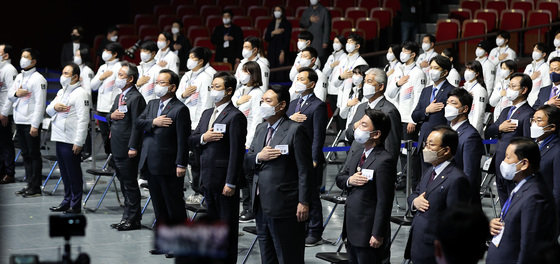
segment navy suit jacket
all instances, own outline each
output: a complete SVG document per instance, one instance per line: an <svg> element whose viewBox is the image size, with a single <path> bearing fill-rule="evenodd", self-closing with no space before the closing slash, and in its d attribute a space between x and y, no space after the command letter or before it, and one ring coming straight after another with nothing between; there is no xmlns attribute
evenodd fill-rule
<svg viewBox="0 0 560 264"><path fill-rule="evenodd" d="M512 106L503 109L498 119L488 127L485 133L485 138L498 138L498 142L494 159L496 170L496 175L502 176L499 168L500 164L505 158L505 152L512 138L519 136L530 138L530 118L532 118L535 111L530 107L528 103L525 103L514 112L510 118L511 119L518 119L518 126L514 131L505 133L499 131L499 127L503 122L507 120L507 116L509 111Z"/></svg>
<svg viewBox="0 0 560 264"><path fill-rule="evenodd" d="M311 94L307 100L303 104L300 108L300 113L306 115L307 119L302 123L309 138L312 139L312 156L314 161L320 164L324 163L325 159L322 149L324 145L326 134L326 128L328 121L328 116L326 104L315 96L314 94ZM299 98L290 102L286 115L290 116L296 112L295 111Z"/></svg>
<svg viewBox="0 0 560 264"><path fill-rule="evenodd" d="M424 263L425 260L434 258L434 243L437 223L446 209L451 207L458 203L469 203L471 196L469 183L463 171L457 168L452 161L432 182L428 184L430 178L433 170L432 166L425 172L415 190L408 198L409 207L413 209L413 200L425 192L425 198L429 203L429 208L425 212L415 211L415 215L412 224L412 229L410 233L412 237L411 244L411 256L414 263Z"/></svg>
<svg viewBox="0 0 560 264"><path fill-rule="evenodd" d="M396 177L396 171L397 159L384 149L382 145L374 148L363 164L362 169L370 169L374 170L373 180L369 181L362 186L347 186L347 179L356 173L359 162L365 146L361 144L361 148L350 157L349 165L336 178L336 183L339 188L349 191L345 205L344 231L351 245L362 247L369 247L369 243L371 236L382 237L387 243L390 236L390 220L394 194L394 184Z"/></svg>
<svg viewBox="0 0 560 264"><path fill-rule="evenodd" d="M543 178L545 184L548 189L552 194L554 199L557 211L557 216L560 217L560 137L555 136L555 138L546 144L541 147L541 152L540 173Z"/></svg>
<svg viewBox="0 0 560 264"><path fill-rule="evenodd" d="M247 120L243 113L236 108L230 101L228 104L214 121L214 124L226 124L226 131L222 139L218 141L208 142L204 145L200 144L201 136L207 131L210 120L215 108L206 109L202 114L198 125L189 138L189 144L193 149L197 149L200 154L199 159L201 165L200 170L200 175L202 184L206 190L221 193L226 183L237 187L239 182L243 175L243 161L245 153L245 144L247 129Z"/></svg>
<svg viewBox="0 0 560 264"><path fill-rule="evenodd" d="M553 85L547 85L549 86L542 87L539 92L538 97L533 106L533 107L535 110L537 109L550 99L550 94L552 90Z"/></svg>
<svg viewBox="0 0 560 264"><path fill-rule="evenodd" d="M508 211L504 218L504 229L502 238L498 248L493 243L489 243L488 253L486 259L486 263L498 264L503 263L533 263L539 247L543 243L551 243L555 240L557 232L556 231L557 222L554 216L554 203L550 194L540 178L540 174L529 178L526 183L522 186L513 197Z"/></svg>
<svg viewBox="0 0 560 264"><path fill-rule="evenodd" d="M418 103L413 111L411 116L414 122L421 126L420 130L418 146L420 146L416 148L417 151L421 151L423 142L425 141L433 129L435 127L439 125L446 125L448 122L444 115L444 109L438 112L429 114L426 115L426 107L431 104L431 96L433 85L430 86L426 87L422 90ZM444 80L443 84L437 93L435 99L437 103L443 103L445 106L446 104L449 92L456 88L452 85L446 80Z"/></svg>
<svg viewBox="0 0 560 264"><path fill-rule="evenodd" d="M150 101L138 119L136 124L137 128L144 131L144 136L139 166L140 169L148 169L151 175L163 175L175 177L176 173L176 167L181 166L186 167L188 164L188 139L191 132L191 122L188 108L180 101L176 97L172 97L160 114L172 119L173 123L168 127L154 127L152 124L157 115L160 99L154 99Z"/></svg>
<svg viewBox="0 0 560 264"><path fill-rule="evenodd" d="M113 156L117 158L128 158L128 150L132 148L141 153L142 137L142 130L137 128L136 122L141 113L143 112L146 107L146 103L143 97L136 87L132 86L122 100L126 103L127 111L123 119L119 120L111 120L111 114L118 109L120 95L115 98L112 108L106 118L110 125L111 135L110 145Z"/></svg>
<svg viewBox="0 0 560 264"><path fill-rule="evenodd" d="M457 130L459 137L458 145L455 157L455 165L464 172L469 182L472 192L472 202L480 205L480 197L481 171L480 167L482 155L484 154L484 149L481 136L475 128L471 125L467 119Z"/></svg>

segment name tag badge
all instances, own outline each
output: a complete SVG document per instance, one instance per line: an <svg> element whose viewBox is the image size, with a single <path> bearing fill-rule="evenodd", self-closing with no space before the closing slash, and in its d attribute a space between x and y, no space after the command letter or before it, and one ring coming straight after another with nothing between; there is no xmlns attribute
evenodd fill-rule
<svg viewBox="0 0 560 264"><path fill-rule="evenodd" d="M505 224L502 228L502 229L499 234L493 237L491 241L496 247L499 247L500 242L503 236L503 235L505 228Z"/></svg>
<svg viewBox="0 0 560 264"><path fill-rule="evenodd" d="M224 124L214 124L213 126L214 132L225 133L226 131L226 125Z"/></svg>
<svg viewBox="0 0 560 264"><path fill-rule="evenodd" d="M119 105L118 107L118 111L122 113L127 113L127 106L125 105Z"/></svg>
<svg viewBox="0 0 560 264"><path fill-rule="evenodd" d="M276 145L274 148L278 150L280 150L281 154L283 155L287 155L289 152L289 146L287 145Z"/></svg>
<svg viewBox="0 0 560 264"><path fill-rule="evenodd" d="M369 180L367 181L371 181L373 180L374 170L370 169L362 169L361 171L363 176L364 176Z"/></svg>
<svg viewBox="0 0 560 264"><path fill-rule="evenodd" d="M518 120L516 119L510 119L511 121L511 123L516 124L514 125L518 126Z"/></svg>

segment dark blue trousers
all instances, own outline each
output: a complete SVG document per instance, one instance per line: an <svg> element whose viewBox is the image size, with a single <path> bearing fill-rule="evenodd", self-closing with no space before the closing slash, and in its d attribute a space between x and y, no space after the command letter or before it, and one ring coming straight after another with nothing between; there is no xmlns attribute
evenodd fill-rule
<svg viewBox="0 0 560 264"><path fill-rule="evenodd" d="M56 154L60 171L64 186L64 199L60 205L70 205L71 208L79 208L81 204L83 192L83 176L81 166L81 155L73 155L72 149L73 145L68 143L56 142Z"/></svg>

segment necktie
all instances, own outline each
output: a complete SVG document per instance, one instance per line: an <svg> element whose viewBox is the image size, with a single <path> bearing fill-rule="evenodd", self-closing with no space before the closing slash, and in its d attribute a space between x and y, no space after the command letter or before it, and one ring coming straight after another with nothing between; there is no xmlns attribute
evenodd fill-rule
<svg viewBox="0 0 560 264"><path fill-rule="evenodd" d="M430 103L434 101L437 91L437 88L435 87L433 87L431 96L430 101Z"/></svg>
<svg viewBox="0 0 560 264"><path fill-rule="evenodd" d="M549 99L555 96L557 96L558 92L558 87L554 86L550 95Z"/></svg>
<svg viewBox="0 0 560 264"><path fill-rule="evenodd" d="M366 152L362 153L358 166L360 168L362 167L366 159L366 157L365 153Z"/></svg>
<svg viewBox="0 0 560 264"><path fill-rule="evenodd" d="M303 98L301 97L300 97L297 103L295 110L295 112L299 112L301 108L301 106L303 102Z"/></svg>
<svg viewBox="0 0 560 264"><path fill-rule="evenodd" d="M274 132L274 128L273 127L269 127L268 130L267 136L266 138L265 145L268 146L272 138Z"/></svg>
<svg viewBox="0 0 560 264"><path fill-rule="evenodd" d="M508 114L506 120L509 120L511 118L512 114L516 107L514 106L513 106L509 109Z"/></svg>
<svg viewBox="0 0 560 264"><path fill-rule="evenodd" d="M119 97L119 105L123 105L123 103L124 103L122 99L123 99L124 94L122 92Z"/></svg>
<svg viewBox="0 0 560 264"><path fill-rule="evenodd" d="M208 124L208 130L211 130L209 129L213 127L212 126L215 121L217 117L218 110L216 107L212 115Z"/></svg>
<svg viewBox="0 0 560 264"><path fill-rule="evenodd" d="M164 106L163 102L160 102L157 114L157 116L160 116L164 107Z"/></svg>
<svg viewBox="0 0 560 264"><path fill-rule="evenodd" d="M437 174L436 174L435 170L433 170L431 176L429 180L428 185L435 179Z"/></svg>

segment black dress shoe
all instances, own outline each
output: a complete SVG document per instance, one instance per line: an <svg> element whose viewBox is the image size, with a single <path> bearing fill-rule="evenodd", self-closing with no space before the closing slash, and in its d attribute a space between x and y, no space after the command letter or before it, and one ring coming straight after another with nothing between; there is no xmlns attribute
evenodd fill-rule
<svg viewBox="0 0 560 264"><path fill-rule="evenodd" d="M149 250L149 253L153 255L161 255L166 254L165 251L157 249L153 249Z"/></svg>
<svg viewBox="0 0 560 264"><path fill-rule="evenodd" d="M25 198L38 197L42 195L41 190L32 190L28 189L25 193L21 194L23 195L21 196Z"/></svg>
<svg viewBox="0 0 560 264"><path fill-rule="evenodd" d="M121 225L122 225L126 223L126 220L122 219L124 220L122 220L118 223L111 224L110 227L116 229Z"/></svg>
<svg viewBox="0 0 560 264"><path fill-rule="evenodd" d="M55 212L62 212L67 211L70 207L71 206L67 205L62 204L58 206L54 206L50 208L49 207L50 211Z"/></svg>
<svg viewBox="0 0 560 264"><path fill-rule="evenodd" d="M74 207L76 208L71 208L65 211L64 210L64 214L80 214L81 212L81 208L79 207Z"/></svg>
<svg viewBox="0 0 560 264"><path fill-rule="evenodd" d="M140 222L135 222L127 221L121 225L117 226L117 230L120 231L128 231L141 229L141 225Z"/></svg>
<svg viewBox="0 0 560 264"><path fill-rule="evenodd" d="M174 258L175 257L173 253L166 253L165 256L167 258Z"/></svg>
<svg viewBox="0 0 560 264"><path fill-rule="evenodd" d="M3 176L5 177L1 179L3 180L0 180L0 184L4 184L15 183L15 179L14 176L10 176L6 175L7 176Z"/></svg>
<svg viewBox="0 0 560 264"><path fill-rule="evenodd" d="M16 195L21 195L25 193L28 189L28 187L25 187L20 190L15 192Z"/></svg>

